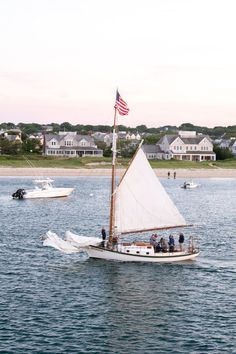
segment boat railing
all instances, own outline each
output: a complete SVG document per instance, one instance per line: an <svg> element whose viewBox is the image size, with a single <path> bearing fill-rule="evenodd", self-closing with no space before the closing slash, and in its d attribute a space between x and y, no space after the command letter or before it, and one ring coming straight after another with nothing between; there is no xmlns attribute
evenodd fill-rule
<svg viewBox="0 0 236 354"><path fill-rule="evenodd" d="M196 238L193 237L195 236L190 236L189 241L188 249L189 253L195 253L199 252L199 248Z"/></svg>

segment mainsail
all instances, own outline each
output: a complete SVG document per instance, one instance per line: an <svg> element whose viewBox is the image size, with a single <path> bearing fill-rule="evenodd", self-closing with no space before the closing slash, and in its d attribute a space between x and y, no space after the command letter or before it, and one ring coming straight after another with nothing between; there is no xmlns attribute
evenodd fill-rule
<svg viewBox="0 0 236 354"><path fill-rule="evenodd" d="M180 213L168 195L156 176L147 159L145 154L140 146L135 156L118 186L115 193L115 229L116 233L128 233L162 229L182 226L186 226L186 222L184 218Z"/></svg>

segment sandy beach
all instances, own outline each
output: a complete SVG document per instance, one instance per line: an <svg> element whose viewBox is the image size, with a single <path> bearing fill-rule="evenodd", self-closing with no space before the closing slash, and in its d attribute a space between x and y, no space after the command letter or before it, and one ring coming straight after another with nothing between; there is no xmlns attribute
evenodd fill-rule
<svg viewBox="0 0 236 354"><path fill-rule="evenodd" d="M97 169L83 169L51 168L18 168L0 167L0 177L8 176L11 177L21 177L27 176L38 177L43 176L47 177L60 176L65 177L88 176L111 176L111 170L109 169L95 168ZM169 169L154 169L155 172L158 177L167 177L168 170L172 179L174 171L176 172L176 177L183 178L236 178L236 169L226 169L216 168L214 169L175 169L177 170ZM117 169L117 175L120 176L124 173L125 169Z"/></svg>

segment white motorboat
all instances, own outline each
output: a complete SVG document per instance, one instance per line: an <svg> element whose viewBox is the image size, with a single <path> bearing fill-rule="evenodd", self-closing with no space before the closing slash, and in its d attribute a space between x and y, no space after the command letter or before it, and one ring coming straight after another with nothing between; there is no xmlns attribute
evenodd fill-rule
<svg viewBox="0 0 236 354"><path fill-rule="evenodd" d="M180 249L173 246L166 249L158 250L156 246L148 242L143 242L143 238L142 233L159 230L178 228L189 226L172 201L159 181L149 163L141 147L141 143L117 187L115 184L116 158L116 141L117 137L116 128L116 120L117 110L122 116L125 110L120 111L116 98L113 134L112 153L113 151L112 168L112 175L110 209L110 216L109 239L105 242L93 237L85 237L73 234L67 231L64 240L60 238L54 233L50 231L43 237L43 245L53 247L65 253L71 253L85 251L91 259L92 258L115 261L160 263L179 262L195 259L199 254L199 250L195 245L193 237L190 237L190 242L188 246ZM122 242L122 235L137 234L140 238L140 242ZM125 103L122 100L123 108Z"/></svg>
<svg viewBox="0 0 236 354"><path fill-rule="evenodd" d="M188 189L193 189L198 187L199 185L195 183L192 181L185 181L181 187L181 188Z"/></svg>
<svg viewBox="0 0 236 354"><path fill-rule="evenodd" d="M52 198L65 197L70 195L74 189L75 188L62 188L54 187L52 183L54 182L54 180L47 178L45 179L38 179L33 181L34 185L35 183L35 188L31 189L19 189L14 193L12 195L13 199L26 199L45 198Z"/></svg>

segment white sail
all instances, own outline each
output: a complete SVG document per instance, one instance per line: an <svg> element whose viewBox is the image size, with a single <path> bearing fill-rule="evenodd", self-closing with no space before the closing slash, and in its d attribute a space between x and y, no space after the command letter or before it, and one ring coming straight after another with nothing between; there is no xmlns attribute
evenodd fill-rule
<svg viewBox="0 0 236 354"><path fill-rule="evenodd" d="M186 221L180 213L168 195L156 176L147 159L146 156L140 147L116 190L115 224L115 229L117 233L128 233L149 230L182 226L186 225Z"/></svg>

